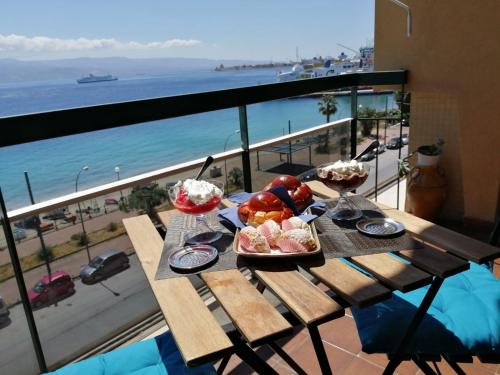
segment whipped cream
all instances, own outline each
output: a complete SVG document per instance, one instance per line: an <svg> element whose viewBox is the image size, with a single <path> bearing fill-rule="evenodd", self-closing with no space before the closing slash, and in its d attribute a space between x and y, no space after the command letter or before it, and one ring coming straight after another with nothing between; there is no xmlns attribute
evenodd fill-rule
<svg viewBox="0 0 500 375"><path fill-rule="evenodd" d="M200 180L191 179L187 179L183 181L180 181L174 186L180 188L181 186L187 194L188 198L195 204L203 204L208 202L214 197L223 197L223 192L218 187L213 184L206 181Z"/></svg>
<svg viewBox="0 0 500 375"><path fill-rule="evenodd" d="M358 174L363 174L366 170L361 162L357 162L356 160L352 160L347 162L339 161L334 163L318 169L318 173L319 177L323 178L327 178L328 172L332 172L338 174L345 175L349 176L355 173Z"/></svg>

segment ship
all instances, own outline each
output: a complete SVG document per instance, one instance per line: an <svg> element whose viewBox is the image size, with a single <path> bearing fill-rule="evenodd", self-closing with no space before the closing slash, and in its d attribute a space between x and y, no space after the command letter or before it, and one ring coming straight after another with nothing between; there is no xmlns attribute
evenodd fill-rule
<svg viewBox="0 0 500 375"><path fill-rule="evenodd" d="M336 58L315 58L308 60L305 59L294 65L291 71L283 72L279 72L277 76L279 82L283 82L296 80L341 75L351 73L368 72L373 71L373 57L374 51L373 47L362 47L354 57L350 58L343 52Z"/></svg>
<svg viewBox="0 0 500 375"><path fill-rule="evenodd" d="M110 75L98 76L92 74L88 74L90 75L76 80L79 84L84 83L93 83L107 81L113 81L118 80L118 78L114 76Z"/></svg>

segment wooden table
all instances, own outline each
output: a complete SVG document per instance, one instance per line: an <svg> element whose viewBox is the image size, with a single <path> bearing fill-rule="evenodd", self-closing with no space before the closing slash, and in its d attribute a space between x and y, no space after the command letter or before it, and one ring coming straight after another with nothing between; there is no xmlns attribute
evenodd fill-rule
<svg viewBox="0 0 500 375"><path fill-rule="evenodd" d="M257 288L238 270L207 272L201 274L201 278L230 319L236 331L230 333L220 325L187 277L154 280L164 242L148 217L144 215L122 220L149 282L185 362L189 366L194 366L223 358L222 369L231 355L235 353L259 373L272 374L277 373L250 349L266 343L299 373L305 373L274 341L291 333L293 325L301 324L309 330L323 375L332 373L317 327L324 322L343 316L345 306L353 305L362 308L389 298L394 290L406 292L431 284L428 292L387 368L385 373L392 373L404 358L402 354L425 314L444 279L469 268L468 260L481 263L497 258L500 254L498 249L400 211L378 204L386 215L403 223L408 231L427 246L419 250L410 249L397 252L408 264L386 254L378 254L352 257L348 260L373 276L368 276L338 259L328 259L323 266L309 268L305 271L329 287L337 297L335 301L296 269L274 269L252 272L259 282ZM272 292L289 312L284 315L261 293L264 287ZM322 197L335 197L335 193L318 182L309 182L316 195ZM160 218L168 228L171 212L160 212Z"/></svg>

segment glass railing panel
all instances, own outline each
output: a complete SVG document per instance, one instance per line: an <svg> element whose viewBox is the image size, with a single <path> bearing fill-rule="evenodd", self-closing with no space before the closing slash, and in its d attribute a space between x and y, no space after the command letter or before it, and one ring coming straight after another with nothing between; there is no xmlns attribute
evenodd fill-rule
<svg viewBox="0 0 500 375"><path fill-rule="evenodd" d="M0 148L0 185L4 190L9 210L30 204L23 171L28 172L36 202L56 197L74 192L78 173L78 191L136 175L221 152L239 146L239 134L234 134L239 128L239 118L238 109L233 109L223 110L117 128L7 147Z"/></svg>
<svg viewBox="0 0 500 375"><path fill-rule="evenodd" d="M279 175L292 175L304 180L308 180L314 177L314 171L316 167L324 163L337 161L349 153L349 136L350 122L347 121L329 129L326 129L302 136L294 137L293 139L263 147L251 152L252 182L252 186L256 191L261 189Z"/></svg>
<svg viewBox="0 0 500 375"><path fill-rule="evenodd" d="M0 374L8 374L31 375L40 373L32 341L23 307L21 303L20 293L12 271L11 260L5 239L5 234L1 225L0 227Z"/></svg>
<svg viewBox="0 0 500 375"><path fill-rule="evenodd" d="M130 206L132 188L120 191L83 201L40 214L43 242L43 246L31 219L23 219L14 223L17 231L24 231L27 237L18 241L17 248L23 269L24 280L29 290L29 297L48 367L57 367L95 347L158 311L158 306L123 226L122 218L137 215L139 211ZM110 252L117 253L114 259L105 264L99 260L89 261Z"/></svg>
<svg viewBox="0 0 500 375"><path fill-rule="evenodd" d="M200 168L194 168L152 181L58 208L39 214L41 232L36 231L37 221L30 215L13 223L17 249L23 270L24 280L30 292L30 301L48 367L57 367L81 355L159 311L159 309L122 222L124 218L144 214L149 215L157 227L160 234L165 234L157 213L163 211L175 209L168 198L167 190L179 180L194 177ZM201 178L227 183L229 192L243 191L243 172L241 157L237 155L226 160L216 160ZM0 255L3 260L0 270L0 296L4 296L8 304L19 306L20 299L14 282L12 268L6 252L2 251ZM107 268L99 263L99 259L111 251L123 253L116 262ZM202 287L201 281L193 277L195 286ZM1 245L5 243L2 236ZM23 355L22 351L16 354Z"/></svg>

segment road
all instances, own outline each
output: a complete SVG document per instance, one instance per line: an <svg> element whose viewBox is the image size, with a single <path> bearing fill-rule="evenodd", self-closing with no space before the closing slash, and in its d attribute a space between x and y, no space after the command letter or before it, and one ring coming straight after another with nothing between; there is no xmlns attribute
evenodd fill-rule
<svg viewBox="0 0 500 375"><path fill-rule="evenodd" d="M378 181L379 185L386 180L396 175L398 168L398 150L386 150L385 152L379 155L379 160ZM366 163L372 167L370 171L369 176L366 182L358 189L358 193L362 194L371 189L375 186L375 170L376 160L374 159ZM407 145L402 148L402 158L406 156L408 152L408 147Z"/></svg>
<svg viewBox="0 0 500 375"><path fill-rule="evenodd" d="M158 306L136 256L132 255L130 259L130 268L116 275L101 283L93 285L84 285L79 280L75 280L75 287L76 293L72 296L48 307L35 311L34 314L45 355L48 364L54 363L85 348L92 348L106 336L110 337L134 321L140 321L146 316L157 310ZM0 374L31 375L37 373L37 365L22 306L18 304L10 309L11 323L0 330Z"/></svg>

